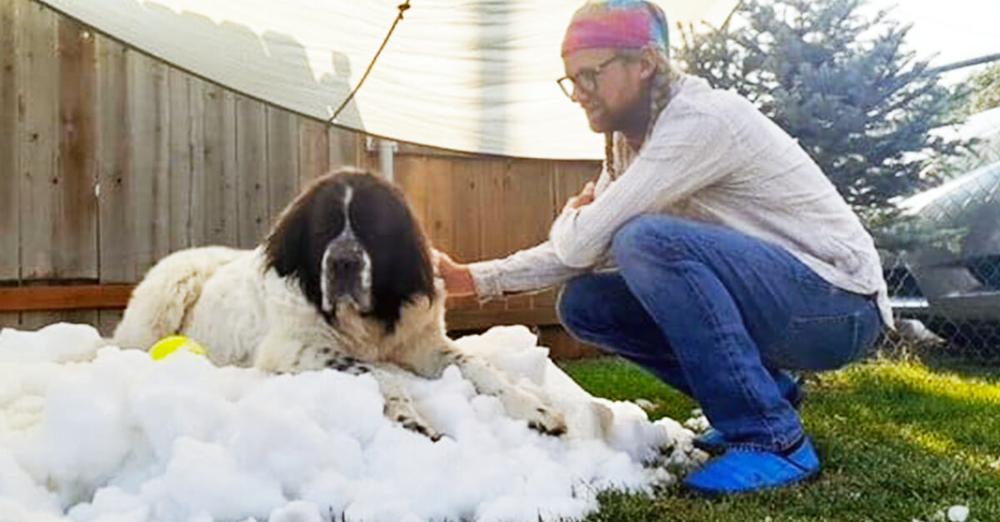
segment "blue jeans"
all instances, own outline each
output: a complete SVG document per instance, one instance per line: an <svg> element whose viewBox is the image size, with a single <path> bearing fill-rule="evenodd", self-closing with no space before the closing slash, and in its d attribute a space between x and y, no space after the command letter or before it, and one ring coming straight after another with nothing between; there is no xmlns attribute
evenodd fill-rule
<svg viewBox="0 0 1000 522"><path fill-rule="evenodd" d="M782 248L728 228L652 214L631 220L616 233L611 247L618 271L582 275L568 282L560 294L558 308L561 323L576 337L633 361L698 402L713 426L736 446L782 452L797 443L804 434L799 415L779 391L777 381L785 370L833 370L861 357L876 339L883 327L874 298L845 291L831 285Z"/></svg>

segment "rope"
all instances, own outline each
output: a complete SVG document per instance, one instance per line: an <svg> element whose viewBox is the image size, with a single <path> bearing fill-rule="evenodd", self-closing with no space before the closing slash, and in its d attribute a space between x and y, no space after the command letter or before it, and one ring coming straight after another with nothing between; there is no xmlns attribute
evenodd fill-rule
<svg viewBox="0 0 1000 522"><path fill-rule="evenodd" d="M398 14L389 30L358 83L328 120L327 123L332 125L336 119L354 97L368 77L380 55L387 44L390 38L400 21L404 18L404 14L410 7L410 0L405 0L402 4L398 5Z"/></svg>

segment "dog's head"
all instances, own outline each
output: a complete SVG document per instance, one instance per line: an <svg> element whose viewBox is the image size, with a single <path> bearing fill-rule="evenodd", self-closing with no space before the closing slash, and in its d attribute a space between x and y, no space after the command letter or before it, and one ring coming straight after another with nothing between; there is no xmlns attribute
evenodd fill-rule
<svg viewBox="0 0 1000 522"><path fill-rule="evenodd" d="M336 324L338 307L350 306L363 316L376 319L383 324L387 332L393 331L399 319L402 306L421 295L434 300L433 272L428 245L422 230L398 189L375 175L359 169L343 168L315 180L284 210L265 242L266 267L274 269L279 275L296 280L307 298L332 326Z"/></svg>

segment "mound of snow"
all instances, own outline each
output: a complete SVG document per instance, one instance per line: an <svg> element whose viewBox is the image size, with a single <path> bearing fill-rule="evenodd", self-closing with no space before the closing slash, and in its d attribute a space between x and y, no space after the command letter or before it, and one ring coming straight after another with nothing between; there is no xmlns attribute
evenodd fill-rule
<svg viewBox="0 0 1000 522"><path fill-rule="evenodd" d="M525 422L508 417L496 397L479 395L454 367L437 380L412 379L407 387L426 418L448 436L435 443L384 418L383 399L373 378L328 370L291 375L269 375L250 368L216 367L202 357L182 352L156 363L146 353L107 346L89 326L56 324L35 332L0 331L0 521L157 521L268 520L274 522L347 520L366 521L475 520L490 521L578 519L597 508L596 493L611 488L649 492L655 484L676 480L672 472L689 468L703 456L691 448L692 433L668 418L652 424L638 405L593 399L549 360L547 351L525 327L498 328L458 340L465 350L481 354L514 377L541 385L567 417L570 433L558 439L529 430Z"/></svg>

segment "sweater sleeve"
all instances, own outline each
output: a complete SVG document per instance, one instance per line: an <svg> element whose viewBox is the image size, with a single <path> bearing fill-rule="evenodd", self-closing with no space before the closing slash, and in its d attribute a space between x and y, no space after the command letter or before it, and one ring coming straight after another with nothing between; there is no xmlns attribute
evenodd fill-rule
<svg viewBox="0 0 1000 522"><path fill-rule="evenodd" d="M556 255L550 242L547 241L534 247L522 250L505 258L468 264L474 282L478 298L483 302L507 294L538 291L561 283L586 271L569 267L562 263Z"/></svg>
<svg viewBox="0 0 1000 522"><path fill-rule="evenodd" d="M661 117L653 133L633 163L590 204L576 209L565 207L550 229L550 242L557 258L566 266L580 268L595 266L606 254L615 232L623 225L636 216L657 211L675 202L682 200L731 172L737 160L736 141L726 123L717 117L698 112L678 111Z"/></svg>

